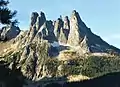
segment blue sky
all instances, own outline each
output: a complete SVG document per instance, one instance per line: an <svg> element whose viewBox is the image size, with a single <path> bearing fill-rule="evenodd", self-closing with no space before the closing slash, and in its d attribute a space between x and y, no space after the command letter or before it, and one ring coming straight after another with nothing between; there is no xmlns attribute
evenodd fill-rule
<svg viewBox="0 0 120 87"><path fill-rule="evenodd" d="M99 35L100 36L106 41L110 44L111 44L120 48L120 0L9 0L10 2L9 7L14 10L17 10L18 12L17 16L16 17L20 22L19 26L20 26L21 29L28 29L30 21L30 16L31 12L35 11L39 12L41 11L45 12L47 19L50 20L50 19L53 20L57 19L60 15L64 16L68 15L69 17L71 13L74 9L78 11L82 19L85 23L94 33Z"/></svg>

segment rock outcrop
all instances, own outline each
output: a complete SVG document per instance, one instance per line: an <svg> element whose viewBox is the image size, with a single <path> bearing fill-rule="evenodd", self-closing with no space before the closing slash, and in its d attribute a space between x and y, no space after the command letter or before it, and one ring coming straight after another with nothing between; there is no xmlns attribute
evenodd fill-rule
<svg viewBox="0 0 120 87"><path fill-rule="evenodd" d="M6 40L10 40L16 37L17 37L17 36L20 32L20 31L19 27L17 27L11 24L12 25L9 25L5 27L2 28L2 30L0 30L0 40L4 40L2 41Z"/></svg>

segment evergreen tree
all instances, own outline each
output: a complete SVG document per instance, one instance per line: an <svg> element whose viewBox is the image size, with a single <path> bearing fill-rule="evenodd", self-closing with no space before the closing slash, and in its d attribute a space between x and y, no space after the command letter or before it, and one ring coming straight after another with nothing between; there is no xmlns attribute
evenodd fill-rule
<svg viewBox="0 0 120 87"><path fill-rule="evenodd" d="M3 24L8 24L13 23L13 24L17 23L17 20L12 20L12 18L16 16L17 11L13 11L13 12L7 7L9 3L9 1L1 0L0 1L0 23Z"/></svg>

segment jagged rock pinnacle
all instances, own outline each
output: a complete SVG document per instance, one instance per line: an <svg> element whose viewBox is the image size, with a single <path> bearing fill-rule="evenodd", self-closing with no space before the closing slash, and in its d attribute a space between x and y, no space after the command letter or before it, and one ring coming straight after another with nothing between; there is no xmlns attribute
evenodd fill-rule
<svg viewBox="0 0 120 87"><path fill-rule="evenodd" d="M72 13L70 20L70 31L68 39L68 44L75 46L80 45L81 40L82 41L83 36L82 33L83 35L81 28L80 30L80 25L79 25L81 21L80 18L79 14L77 14L79 13L74 10Z"/></svg>
<svg viewBox="0 0 120 87"><path fill-rule="evenodd" d="M33 26L36 22L37 20L37 17L40 15L36 12L32 12L31 17L31 25L29 26Z"/></svg>
<svg viewBox="0 0 120 87"><path fill-rule="evenodd" d="M70 29L70 22L68 16L65 16L64 21L64 27L62 28L66 29Z"/></svg>
<svg viewBox="0 0 120 87"><path fill-rule="evenodd" d="M39 16L37 18L36 25L36 29L39 30L42 25L46 22L46 18L44 13L42 12L40 12Z"/></svg>
<svg viewBox="0 0 120 87"><path fill-rule="evenodd" d="M68 41L68 39L70 28L70 22L68 16L65 16L64 21L64 26L63 27L65 36ZM66 41L66 43L67 43L67 42Z"/></svg>
<svg viewBox="0 0 120 87"><path fill-rule="evenodd" d="M60 30L63 26L63 20L60 18L59 17L57 21L55 21L54 30L54 31L56 38L59 38L60 34Z"/></svg>
<svg viewBox="0 0 120 87"><path fill-rule="evenodd" d="M36 25L36 30L39 30L41 26L45 23L46 19L45 14L42 12L41 11L39 15L37 12L32 12L31 19L31 23L30 27L33 27L31 26Z"/></svg>
<svg viewBox="0 0 120 87"><path fill-rule="evenodd" d="M82 21L79 14L76 10L73 10L72 12L71 19L72 17L75 21L76 19L76 22L80 23Z"/></svg>

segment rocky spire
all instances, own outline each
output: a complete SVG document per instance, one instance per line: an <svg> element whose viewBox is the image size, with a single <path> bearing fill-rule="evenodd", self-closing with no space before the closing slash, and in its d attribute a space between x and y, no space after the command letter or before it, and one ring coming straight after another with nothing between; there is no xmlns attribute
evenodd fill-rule
<svg viewBox="0 0 120 87"><path fill-rule="evenodd" d="M68 41L68 39L70 28L70 22L68 16L65 16L64 21L64 26L63 27L65 36Z"/></svg>
<svg viewBox="0 0 120 87"><path fill-rule="evenodd" d="M79 13L74 10L72 13L70 20L70 31L68 39L68 44L75 46L81 45L80 44L84 36L83 34L85 34L81 31L83 30L80 28L81 19L79 15Z"/></svg>
<svg viewBox="0 0 120 87"><path fill-rule="evenodd" d="M63 20L60 18L58 18L56 22L55 20L54 29L54 31L56 38L59 38L60 34L60 30L63 26Z"/></svg>
<svg viewBox="0 0 120 87"><path fill-rule="evenodd" d="M64 27L62 28L67 29L69 30L70 28L70 22L68 16L65 16L64 21Z"/></svg>
<svg viewBox="0 0 120 87"><path fill-rule="evenodd" d="M46 21L46 18L44 13L42 12L41 11L39 15L37 12L32 12L31 17L31 19L30 30L29 30L27 35L26 36L25 42L27 43L32 42L40 28L42 27L42 24L43 26ZM40 36L39 38L41 38Z"/></svg>
<svg viewBox="0 0 120 87"><path fill-rule="evenodd" d="M31 22L30 26L32 26L36 23L37 19L37 17L40 15L36 12L32 12L31 17Z"/></svg>
<svg viewBox="0 0 120 87"><path fill-rule="evenodd" d="M36 27L38 31L42 25L46 22L46 18L44 13L42 12L41 11L38 17L37 16Z"/></svg>
<svg viewBox="0 0 120 87"><path fill-rule="evenodd" d="M52 42L57 41L57 40L54 34L54 27L52 21L46 21L40 28L36 35L36 37L40 36L41 38L49 41L50 42Z"/></svg>
<svg viewBox="0 0 120 87"><path fill-rule="evenodd" d="M57 41L57 38L55 37L54 30L53 22L50 20L51 21L46 21L46 27L48 31L48 33L47 40L52 41Z"/></svg>

